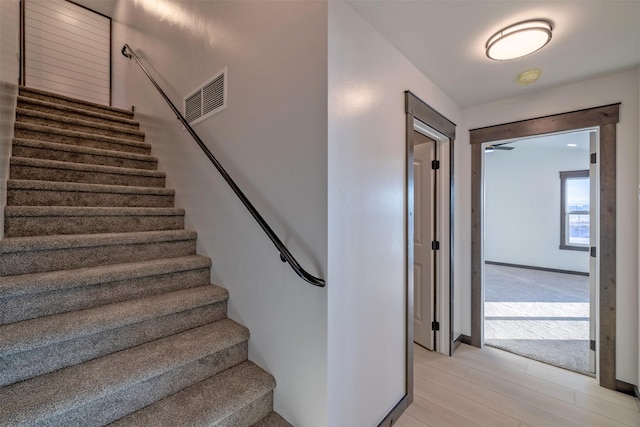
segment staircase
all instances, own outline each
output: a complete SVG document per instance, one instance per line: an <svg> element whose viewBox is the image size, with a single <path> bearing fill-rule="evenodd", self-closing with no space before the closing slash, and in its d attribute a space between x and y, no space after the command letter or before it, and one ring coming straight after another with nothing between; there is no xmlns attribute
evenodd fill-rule
<svg viewBox="0 0 640 427"><path fill-rule="evenodd" d="M0 426L291 426L272 410L275 379L247 359L249 330L227 318L227 291L210 283L211 259L196 255L196 232L184 229L184 210L174 208L174 191L165 187L165 174L157 170L157 159L150 155L151 147L130 111L98 105L28 88L20 88L5 211L5 238L0 241Z"/></svg>

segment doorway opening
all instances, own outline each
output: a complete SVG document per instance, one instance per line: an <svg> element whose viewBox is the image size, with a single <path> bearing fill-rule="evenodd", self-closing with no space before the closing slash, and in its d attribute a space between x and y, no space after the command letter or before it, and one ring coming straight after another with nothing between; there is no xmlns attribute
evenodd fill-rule
<svg viewBox="0 0 640 427"><path fill-rule="evenodd" d="M484 199L484 321L485 341L487 345L590 376L595 376L596 322L596 261L588 249L595 245L597 233L597 169L590 162L597 154L597 128L577 131L484 143Z"/></svg>
<svg viewBox="0 0 640 427"><path fill-rule="evenodd" d="M484 321L484 221L483 217L484 183L484 144L489 142L551 134L590 128L597 129L598 136L596 165L598 178L598 204L601 208L598 217L596 245L589 250L597 254L595 271L597 276L597 327L596 368L597 380L601 386L614 390L618 389L616 377L616 243L616 126L619 121L620 103L608 105L496 125L470 130L472 187L471 194L471 345L481 347L485 344Z"/></svg>

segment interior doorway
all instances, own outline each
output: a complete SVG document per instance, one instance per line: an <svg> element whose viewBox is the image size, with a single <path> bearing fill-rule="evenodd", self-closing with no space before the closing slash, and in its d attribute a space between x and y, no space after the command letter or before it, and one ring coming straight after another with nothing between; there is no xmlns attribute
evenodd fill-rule
<svg viewBox="0 0 640 427"><path fill-rule="evenodd" d="M590 171L590 159L597 156L597 129L585 129L571 132L485 143L484 148L484 274L485 293L484 298L485 344L586 375L595 376L596 321L595 310L596 267L589 250L597 233L597 167Z"/></svg>
<svg viewBox="0 0 640 427"><path fill-rule="evenodd" d="M598 232L595 249L591 249L597 254L597 305L598 329L594 332L597 336L596 361L597 380L601 386L614 390L618 388L616 378L616 237L616 126L619 121L620 103L603 106L480 128L470 130L472 191L471 192L471 334L470 341L473 346L481 347L485 344L484 327L484 245L483 202L484 198L483 177L483 144L493 141L521 138L588 128L598 129L598 152L595 166L598 172L598 205L602 207L599 213Z"/></svg>
<svg viewBox="0 0 640 427"><path fill-rule="evenodd" d="M427 349L450 355L452 350L452 257L452 223L453 209L452 200L453 142L455 135L455 125L407 91L406 96L407 118L407 178L407 293L408 353L412 353L414 341Z"/></svg>

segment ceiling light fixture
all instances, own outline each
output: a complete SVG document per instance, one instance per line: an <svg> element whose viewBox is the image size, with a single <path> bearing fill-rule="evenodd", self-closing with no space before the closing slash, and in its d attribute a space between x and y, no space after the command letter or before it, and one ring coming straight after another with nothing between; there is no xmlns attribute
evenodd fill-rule
<svg viewBox="0 0 640 427"><path fill-rule="evenodd" d="M577 147L577 144L573 143L568 143L567 146L570 147Z"/></svg>
<svg viewBox="0 0 640 427"><path fill-rule="evenodd" d="M513 59L525 56L534 52L542 48L551 40L553 25L551 21L544 19L534 19L520 22L506 27L497 32L489 38L486 44L486 54L488 58L501 61Z"/></svg>

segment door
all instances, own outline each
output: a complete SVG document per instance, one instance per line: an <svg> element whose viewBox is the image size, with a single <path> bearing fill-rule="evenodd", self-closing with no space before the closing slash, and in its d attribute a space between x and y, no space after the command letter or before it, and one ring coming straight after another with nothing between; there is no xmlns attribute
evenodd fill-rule
<svg viewBox="0 0 640 427"><path fill-rule="evenodd" d="M597 250L595 256L590 256L589 279L589 338L590 342L589 361L589 368L591 373L595 374L596 370L596 333L597 281L598 274L597 269L598 264L597 259ZM590 164L589 178L590 184L590 205L589 216L590 228L589 233L590 247L597 248L598 237L597 229L598 209L599 204L597 200L598 195L597 188L597 163L593 161ZM597 132L594 131L589 134L591 157L597 157Z"/></svg>
<svg viewBox="0 0 640 427"><path fill-rule="evenodd" d="M22 85L106 105L110 104L111 19L66 0L23 0L22 75Z"/></svg>
<svg viewBox="0 0 640 427"><path fill-rule="evenodd" d="M436 160L436 152L435 141L419 133L414 131L414 229L414 341L427 349L434 350L435 335L432 326L435 310L435 271L434 252L432 248L432 241L435 241L435 202L436 190L435 172L432 168L432 161Z"/></svg>

